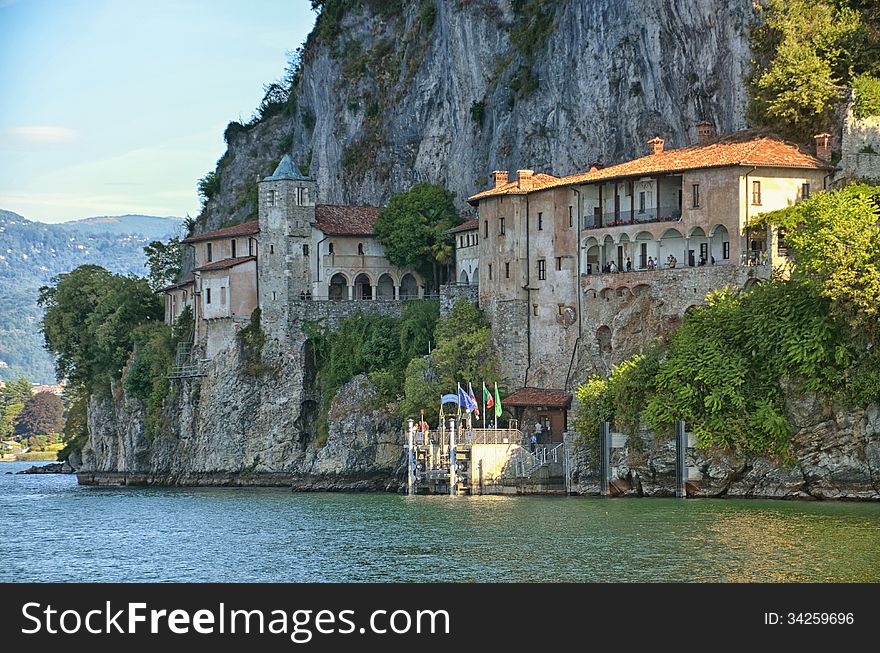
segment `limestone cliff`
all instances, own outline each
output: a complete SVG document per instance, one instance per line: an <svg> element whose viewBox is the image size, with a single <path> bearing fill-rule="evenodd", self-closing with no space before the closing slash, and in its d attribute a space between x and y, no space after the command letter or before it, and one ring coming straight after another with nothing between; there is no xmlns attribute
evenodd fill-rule
<svg viewBox="0 0 880 653"><path fill-rule="evenodd" d="M383 204L391 194L420 181L444 182L464 204L465 198L488 183L487 173L493 169L533 168L560 174L586 168L593 162L611 163L643 153L645 140L659 133L674 148L694 141L693 127L701 118L713 121L721 132L743 128L747 97L744 79L749 63L748 32L756 18L751 0L527 0L514 9L510 0L364 0L332 3L345 9L321 17L305 48L302 68L287 106L248 127L232 123L226 133L229 149L219 163L220 184L198 228L213 228L253 216L257 176L268 174L285 151L317 178L321 202Z"/></svg>
<svg viewBox="0 0 880 653"><path fill-rule="evenodd" d="M276 342L265 345L260 375L248 375L240 346L232 348L211 360L205 378L175 381L159 433L151 438L146 434L143 404L127 398L118 389L110 399L92 399L89 412L89 438L78 465L81 484L236 485L280 485L302 490L396 490L403 453L399 422L375 404L375 389L365 376L355 377L340 390L330 409L328 441L321 443L316 432L317 402L304 337L293 348L284 350Z"/></svg>

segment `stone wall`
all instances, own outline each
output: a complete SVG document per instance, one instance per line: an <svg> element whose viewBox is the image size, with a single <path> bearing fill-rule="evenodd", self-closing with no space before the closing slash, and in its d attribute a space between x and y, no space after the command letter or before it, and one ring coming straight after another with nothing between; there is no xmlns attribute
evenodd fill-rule
<svg viewBox="0 0 880 653"><path fill-rule="evenodd" d="M303 322L319 322L332 329L336 329L340 321L359 313L367 313L399 318L402 314L405 301L419 301L417 300L354 300L332 301L298 300L290 303L290 326L294 328Z"/></svg>
<svg viewBox="0 0 880 653"><path fill-rule="evenodd" d="M655 338L668 336L680 323L682 316L690 307L703 304L709 291L726 287L742 289L770 276L770 266L714 265L610 274L582 275L581 284L583 290L581 332L577 363L566 384L569 391L592 374L608 375L612 367L638 353Z"/></svg>
<svg viewBox="0 0 880 653"><path fill-rule="evenodd" d="M688 483L688 496L701 497L880 500L880 405L874 404L861 409L828 404L816 396L793 396L786 402L787 416L793 429L791 461L766 457L739 455L726 451L693 448L688 450L687 464L695 473L695 478ZM675 448L673 439L657 439L647 431L638 436L643 444L638 448L627 447L612 450L611 463L616 472L611 484L611 494L633 496L675 496ZM597 438L582 438L575 434L568 434L573 491L578 494L599 494Z"/></svg>
<svg viewBox="0 0 880 653"><path fill-rule="evenodd" d="M446 317L458 302L462 300L475 304L479 303L479 289L477 285L469 285L447 284L441 287L440 292L440 317Z"/></svg>
<svg viewBox="0 0 880 653"><path fill-rule="evenodd" d="M880 181L880 116L874 116L866 118L859 118L854 114L851 97L843 123L840 167L842 171L835 177L835 181L854 179L863 179L873 181Z"/></svg>

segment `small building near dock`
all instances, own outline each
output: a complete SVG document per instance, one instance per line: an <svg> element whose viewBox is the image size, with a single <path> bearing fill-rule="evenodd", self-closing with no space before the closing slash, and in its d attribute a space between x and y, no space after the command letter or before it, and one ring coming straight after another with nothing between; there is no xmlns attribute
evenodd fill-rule
<svg viewBox="0 0 880 653"><path fill-rule="evenodd" d="M530 434L534 432L536 423L541 425L541 434L539 438L539 444L549 445L563 442L563 435L568 427L568 411L571 407L572 395L560 389L549 389L529 387L524 387L514 392L504 400L504 408L511 408L522 430Z"/></svg>

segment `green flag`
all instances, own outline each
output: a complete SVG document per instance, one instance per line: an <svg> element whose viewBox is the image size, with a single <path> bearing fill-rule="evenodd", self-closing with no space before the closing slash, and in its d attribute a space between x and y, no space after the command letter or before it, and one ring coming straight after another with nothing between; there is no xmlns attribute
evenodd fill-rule
<svg viewBox="0 0 880 653"><path fill-rule="evenodd" d="M495 406L494 404L496 418L500 418L502 414L502 404L497 385L497 381L495 384Z"/></svg>

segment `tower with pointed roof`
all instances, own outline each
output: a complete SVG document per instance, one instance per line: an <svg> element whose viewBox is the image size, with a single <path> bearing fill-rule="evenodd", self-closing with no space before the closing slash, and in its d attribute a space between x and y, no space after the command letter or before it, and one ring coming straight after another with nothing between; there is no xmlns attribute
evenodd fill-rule
<svg viewBox="0 0 880 653"><path fill-rule="evenodd" d="M260 234L259 241L261 264L259 271L259 302L263 318L268 328L279 327L286 328L290 304L306 292L311 292L311 278L309 261L313 253L309 251L312 226L315 222L315 207L317 199L317 186L314 180L302 174L289 155L284 155L273 174L259 182L259 216Z"/></svg>

